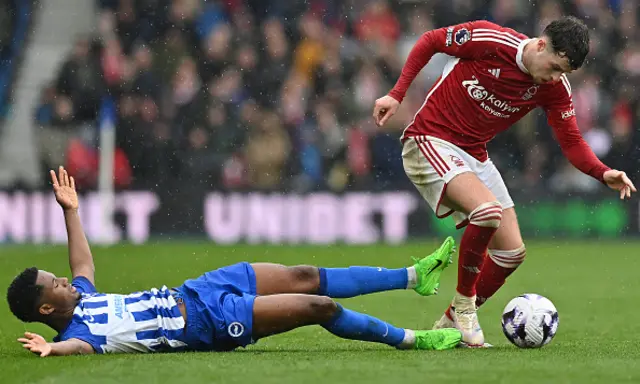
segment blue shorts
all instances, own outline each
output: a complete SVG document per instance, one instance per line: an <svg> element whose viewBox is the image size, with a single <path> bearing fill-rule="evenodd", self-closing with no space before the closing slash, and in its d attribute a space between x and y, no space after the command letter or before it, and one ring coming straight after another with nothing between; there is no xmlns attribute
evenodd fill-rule
<svg viewBox="0 0 640 384"><path fill-rule="evenodd" d="M252 336L253 312L253 306L256 295L256 280L254 271L249 263L243 262L208 272L195 279L188 280L181 286L176 289L181 295L184 302L187 316L184 339L190 350L227 351L254 343Z"/></svg>

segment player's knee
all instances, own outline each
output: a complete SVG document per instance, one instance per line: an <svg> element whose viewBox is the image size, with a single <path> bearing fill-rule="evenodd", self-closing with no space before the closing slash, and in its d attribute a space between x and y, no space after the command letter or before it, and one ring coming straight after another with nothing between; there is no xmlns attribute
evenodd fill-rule
<svg viewBox="0 0 640 384"><path fill-rule="evenodd" d="M477 226L484 227L499 228L502 218L503 209L501 203L497 201L493 201L481 204L472 211L469 215L469 223Z"/></svg>
<svg viewBox="0 0 640 384"><path fill-rule="evenodd" d="M499 266L504 268L511 269L516 269L524 260L526 256L526 248L523 243L521 246L515 249L507 250L492 249L489 251L489 255L494 263Z"/></svg>
<svg viewBox="0 0 640 384"><path fill-rule="evenodd" d="M325 296L313 296L309 298L309 309L318 322L321 323L332 319L338 310L338 305L334 300L329 297Z"/></svg>
<svg viewBox="0 0 640 384"><path fill-rule="evenodd" d="M318 291L320 284L320 274L318 268L314 266L304 265L289 267L289 270L295 283L297 288L296 291L299 292L314 293Z"/></svg>

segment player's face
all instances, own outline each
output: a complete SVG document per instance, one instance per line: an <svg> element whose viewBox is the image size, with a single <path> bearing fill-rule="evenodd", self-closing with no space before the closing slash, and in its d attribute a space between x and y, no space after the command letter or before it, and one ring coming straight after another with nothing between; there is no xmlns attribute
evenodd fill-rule
<svg viewBox="0 0 640 384"><path fill-rule="evenodd" d="M70 284L67 278L61 277L63 278L57 277L51 273L46 271L40 270L37 277L36 284L44 286L41 299L40 313L49 315L54 312L65 312L75 307L80 297L80 293Z"/></svg>
<svg viewBox="0 0 640 384"><path fill-rule="evenodd" d="M535 83L540 84L551 83L559 81L562 74L566 73L570 73L572 69L567 58L559 54L554 52L550 45L546 41L541 39L538 43L537 49L530 72Z"/></svg>

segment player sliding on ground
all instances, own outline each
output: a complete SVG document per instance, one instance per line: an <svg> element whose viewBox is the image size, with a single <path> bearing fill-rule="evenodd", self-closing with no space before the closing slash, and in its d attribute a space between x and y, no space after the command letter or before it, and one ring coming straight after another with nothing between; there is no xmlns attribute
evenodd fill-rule
<svg viewBox="0 0 640 384"><path fill-rule="evenodd" d="M565 74L581 67L589 50L589 31L583 22L571 16L551 22L539 37L533 38L486 21L474 21L430 31L423 34L414 46L393 89L375 102L373 115L378 125L383 126L397 110L413 80L435 53L440 52L451 56L441 76L428 93L422 106L402 135L404 168L409 178L440 219L452 214L459 228L466 227L461 240L459 255L457 293L443 317L433 325L435 329L455 326L463 332L463 342L471 346L484 346L484 336L476 314L477 309L503 285L506 279L525 259L526 251L520 232L512 199L498 170L488 157L486 143L537 107L543 108L565 155L576 168L618 191L622 200L637 190L624 172L613 170L602 164L583 139L577 125L569 81Z"/></svg>
<svg viewBox="0 0 640 384"><path fill-rule="evenodd" d="M346 309L331 298L343 298L396 289L413 289L422 296L430 296L437 292L442 271L449 265L455 248L453 239L449 238L433 254L418 261L411 267L392 270L372 267L320 268L309 266L288 267L269 263L240 263L208 272L173 289L162 288L126 295L97 293L94 282L94 263L78 214L78 201L74 181L61 166L57 177L53 170L51 176L56 199L63 209L68 237L69 262L73 281L33 268L25 269L10 285L7 296L11 311L22 321L44 323L59 333L51 344L38 334L28 332L19 340L26 349L41 356L104 353L162 352L189 350L226 351L252 344L262 338L308 325L318 324L335 335L343 338L382 343L401 349L442 350L456 347L462 338L458 329L414 330L398 328L373 317Z"/></svg>

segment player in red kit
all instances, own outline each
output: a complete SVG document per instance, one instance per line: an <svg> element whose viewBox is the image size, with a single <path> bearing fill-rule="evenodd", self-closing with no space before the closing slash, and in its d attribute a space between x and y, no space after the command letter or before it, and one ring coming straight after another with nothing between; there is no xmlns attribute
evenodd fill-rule
<svg viewBox="0 0 640 384"><path fill-rule="evenodd" d="M533 38L486 21L475 21L430 31L423 34L413 48L393 89L385 96L376 101L373 113L376 123L382 127L396 112L410 84L435 53L440 52L453 56L444 68L442 75L429 91L423 104L402 135L404 168L409 178L440 219L453 214L458 228L466 227L460 243L457 290L451 305L433 328L457 327L463 333L463 341L470 346L484 346L484 336L477 317L477 307L490 297L504 284L506 279L525 259L526 252L519 228L513 202L499 172L488 156L486 143L537 107L543 108L564 154L575 167L619 192L622 200L637 190L624 172L613 170L601 163L583 139L577 125L571 94L571 87L565 74L581 67L589 50L589 33L584 23L573 17L564 17L549 24L538 38Z"/></svg>

